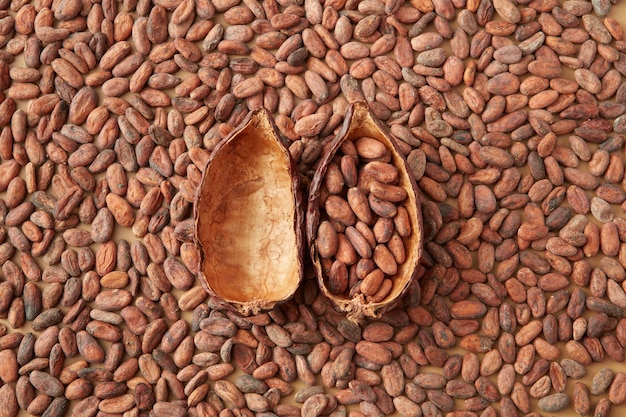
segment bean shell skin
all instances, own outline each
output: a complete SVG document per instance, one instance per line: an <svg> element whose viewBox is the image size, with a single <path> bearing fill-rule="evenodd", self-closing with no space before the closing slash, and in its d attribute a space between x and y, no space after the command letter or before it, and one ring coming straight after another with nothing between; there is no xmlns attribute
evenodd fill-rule
<svg viewBox="0 0 626 417"><path fill-rule="evenodd" d="M568 395L564 393L557 394L553 394L546 396L539 400L538 406L542 410L548 412L552 412L559 411L563 409L569 405L570 401Z"/></svg>
<svg viewBox="0 0 626 417"><path fill-rule="evenodd" d="M327 221L325 221L320 224L318 231L317 240L318 251L321 257L325 258L329 258L335 255L337 251L338 243L337 232L333 226Z"/></svg>
<svg viewBox="0 0 626 417"><path fill-rule="evenodd" d="M382 313L393 306L399 297L407 291L417 269L417 264L422 254L422 223L416 191L416 183L407 165L394 140L386 134L386 129L373 114L366 103L357 101L349 104L343 126L333 140L320 162L311 183L307 210L306 231L311 250L311 254L321 290L340 310L348 313L348 319L354 322L360 322L366 317L380 317ZM359 142L357 147L369 157L376 157L391 152L393 164L398 170L399 185L406 194L406 198L401 222L405 222L407 213L411 228L411 235L406 240L405 256L407 260L401 265L397 266L393 255L385 248L389 256L383 259L392 261L396 269L391 268L389 261L383 264L390 267L386 271L393 274L392 279L400 280L382 300L375 302L368 302L359 297L347 299L330 294L324 283L324 273L315 244L320 216L320 206L321 188L328 165L345 142L354 140L358 138L369 138ZM378 144L384 144L386 151L370 141L376 137ZM392 177L396 173L391 171Z"/></svg>

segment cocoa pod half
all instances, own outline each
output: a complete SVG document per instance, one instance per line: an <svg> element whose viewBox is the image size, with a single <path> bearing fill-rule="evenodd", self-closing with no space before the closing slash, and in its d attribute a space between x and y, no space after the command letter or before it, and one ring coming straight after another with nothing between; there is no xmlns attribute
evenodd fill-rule
<svg viewBox="0 0 626 417"><path fill-rule="evenodd" d="M343 126L327 148L317 168L310 186L306 224L307 240L320 289L340 311L346 312L349 320L359 323L366 317L377 318L396 304L414 278L422 252L422 221L416 183L408 166L393 137L387 133L384 126L373 114L365 102L356 102L349 105ZM334 186L342 181L338 176L337 166L344 167L346 155L353 158L358 168L358 178L355 182L349 169L343 170L343 188ZM372 211L371 218L363 213Z"/></svg>
<svg viewBox="0 0 626 417"><path fill-rule="evenodd" d="M199 278L206 290L220 301L244 315L257 314L291 298L303 278L303 215L299 176L296 165L281 140L269 112L265 109L259 109L248 114L241 124L218 144L208 159L197 194L194 210L195 222L195 238L200 250Z"/></svg>

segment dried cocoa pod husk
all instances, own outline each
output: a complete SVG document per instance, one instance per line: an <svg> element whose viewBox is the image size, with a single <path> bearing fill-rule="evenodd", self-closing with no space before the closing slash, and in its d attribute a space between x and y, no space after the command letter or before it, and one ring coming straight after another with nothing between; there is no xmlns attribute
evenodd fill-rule
<svg viewBox="0 0 626 417"><path fill-rule="evenodd" d="M269 112L262 108L248 114L241 124L218 144L208 159L197 194L194 210L196 242L200 250L199 279L206 290L224 304L244 315L257 314L291 298L303 278L303 216L299 174L287 148L282 142Z"/></svg>
<svg viewBox="0 0 626 417"><path fill-rule="evenodd" d="M311 258L316 272L319 287L325 296L329 298L338 310L347 313L347 319L360 324L366 317L379 318L386 311L393 307L408 288L414 278L423 249L422 228L422 218L415 180L404 157L397 146L396 141L386 130L384 126L374 115L365 102L350 103L347 109L343 126L332 141L317 168L311 183L307 210L306 229ZM321 217L320 205L324 180L329 165L344 142L356 140L363 137L374 138L381 142L391 154L391 163L399 170L399 186L406 191L407 197L401 204L407 211L411 227L411 235L402 238L406 256L404 262L398 265L397 272L389 277L392 283L392 288L382 300L370 303L362 293L354 296L333 294L328 287L328 282L316 244L317 233Z"/></svg>

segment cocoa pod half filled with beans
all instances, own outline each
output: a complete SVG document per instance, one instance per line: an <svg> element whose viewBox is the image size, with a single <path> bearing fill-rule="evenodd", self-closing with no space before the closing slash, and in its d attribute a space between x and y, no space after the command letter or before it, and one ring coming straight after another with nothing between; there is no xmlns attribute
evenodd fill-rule
<svg viewBox="0 0 626 417"><path fill-rule="evenodd" d="M347 313L348 319L358 323L366 317L379 317L396 303L406 290L414 277L422 251L422 222L416 184L404 158L393 139L363 101L349 105L343 126L328 148L317 168L311 184L307 212L306 231L312 259L320 288L339 310Z"/></svg>
<svg viewBox="0 0 626 417"><path fill-rule="evenodd" d="M281 141L269 112L263 108L250 113L240 125L218 144L207 161L195 204L195 237L201 253L199 278L206 290L218 299L244 315L256 314L290 298L299 286L303 275L303 214L298 171L286 147Z"/></svg>

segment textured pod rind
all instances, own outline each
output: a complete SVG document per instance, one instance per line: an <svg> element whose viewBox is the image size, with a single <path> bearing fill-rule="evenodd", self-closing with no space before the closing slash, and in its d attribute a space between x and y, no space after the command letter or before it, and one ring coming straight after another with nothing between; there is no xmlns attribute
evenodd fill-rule
<svg viewBox="0 0 626 417"><path fill-rule="evenodd" d="M386 311L394 307L409 288L416 275L423 248L422 228L422 219L417 185L405 159L392 136L386 132L386 128L373 114L365 102L359 101L349 105L345 116L344 123L320 161L310 185L306 221L307 242L320 289L326 297L330 299L337 309L346 313L349 320L359 323L366 317L379 318ZM318 227L320 223L320 202L322 187L328 166L343 143L347 140L353 140L363 136L368 136L378 139L391 151L393 163L400 172L400 184L407 193L407 198L404 206L409 214L412 230L412 235L405 239L406 261L399 266L398 272L393 278L393 287L389 295L380 302L373 303L367 302L362 294L349 298L332 294L326 286L324 272L317 249L316 242Z"/></svg>
<svg viewBox="0 0 626 417"><path fill-rule="evenodd" d="M262 108L249 113L241 123L215 147L204 168L194 207L194 237L199 249L199 280L207 292L223 305L245 316L258 314L290 299L300 285L303 274L304 216L298 169L286 146L282 141L270 113Z"/></svg>

